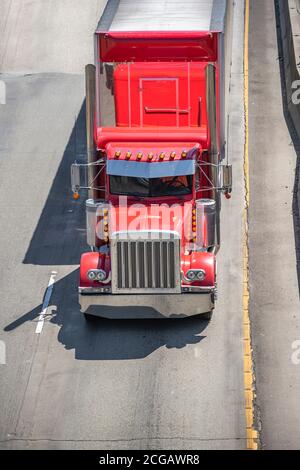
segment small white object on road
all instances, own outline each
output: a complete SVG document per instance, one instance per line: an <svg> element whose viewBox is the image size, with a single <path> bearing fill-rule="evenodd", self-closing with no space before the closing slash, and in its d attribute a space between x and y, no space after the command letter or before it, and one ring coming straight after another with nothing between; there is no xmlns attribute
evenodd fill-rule
<svg viewBox="0 0 300 470"><path fill-rule="evenodd" d="M36 328L35 333L39 335L42 331L44 324L45 317L48 308L52 293L56 275L57 273L56 271L52 271L51 274L48 284L48 285L44 299L41 313L40 313L38 322Z"/></svg>

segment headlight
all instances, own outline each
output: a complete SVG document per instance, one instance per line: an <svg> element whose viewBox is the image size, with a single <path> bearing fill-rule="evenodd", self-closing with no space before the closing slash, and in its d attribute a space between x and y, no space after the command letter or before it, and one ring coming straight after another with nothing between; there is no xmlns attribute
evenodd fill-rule
<svg viewBox="0 0 300 470"><path fill-rule="evenodd" d="M91 281L95 280L97 275L95 271L94 270L90 270L87 272L87 276Z"/></svg>
<svg viewBox="0 0 300 470"><path fill-rule="evenodd" d="M89 280L93 281L98 280L96 281L103 282L107 277L107 275L105 271L101 269L93 269L95 270L90 270L87 272L87 276L89 279Z"/></svg>
<svg viewBox="0 0 300 470"><path fill-rule="evenodd" d="M205 279L206 274L205 270L199 269L197 270L191 270L187 271L186 276L185 276L188 281L192 282L197 280L202 281Z"/></svg>
<svg viewBox="0 0 300 470"><path fill-rule="evenodd" d="M205 279L206 273L204 270L199 270L197 273L197 279L201 281L203 281Z"/></svg>
<svg viewBox="0 0 300 470"><path fill-rule="evenodd" d="M105 271L100 269L99 271L98 269L97 275L97 277L96 275L98 281L103 281L105 280L107 276Z"/></svg>
<svg viewBox="0 0 300 470"><path fill-rule="evenodd" d="M196 279L196 272L191 270L189 270L186 274L186 278L190 281L192 281Z"/></svg>

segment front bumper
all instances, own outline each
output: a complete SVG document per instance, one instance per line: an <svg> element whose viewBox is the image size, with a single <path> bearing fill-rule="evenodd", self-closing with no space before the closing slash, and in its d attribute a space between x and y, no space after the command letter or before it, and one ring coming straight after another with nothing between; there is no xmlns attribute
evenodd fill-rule
<svg viewBox="0 0 300 470"><path fill-rule="evenodd" d="M123 294L114 295L107 293L79 293L79 301L81 308L81 312L88 314L111 319L142 319L165 318L183 318L210 312L214 307L214 289L193 293L169 294L157 294L121 295Z"/></svg>

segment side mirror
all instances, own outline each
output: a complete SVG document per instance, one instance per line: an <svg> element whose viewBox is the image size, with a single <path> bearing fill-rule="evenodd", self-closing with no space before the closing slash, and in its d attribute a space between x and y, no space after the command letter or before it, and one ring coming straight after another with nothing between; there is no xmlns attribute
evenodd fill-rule
<svg viewBox="0 0 300 470"><path fill-rule="evenodd" d="M77 194L80 188L80 167L75 163L74 162L71 166L71 184L72 192Z"/></svg>
<svg viewBox="0 0 300 470"><path fill-rule="evenodd" d="M232 191L232 165L220 165L220 187L223 192L229 195Z"/></svg>
<svg viewBox="0 0 300 470"><path fill-rule="evenodd" d="M87 165L84 163L80 162L76 162L71 165L71 188L73 193L78 193L80 189L88 188L87 187Z"/></svg>
<svg viewBox="0 0 300 470"><path fill-rule="evenodd" d="M98 186L94 185L94 179L91 179L90 169L93 167L93 171L96 171L98 176L105 167L106 163L104 159L99 159L92 164L84 162L79 160L74 162L71 166L71 187L74 199L78 199L78 194L81 189L97 191L103 191L103 187Z"/></svg>

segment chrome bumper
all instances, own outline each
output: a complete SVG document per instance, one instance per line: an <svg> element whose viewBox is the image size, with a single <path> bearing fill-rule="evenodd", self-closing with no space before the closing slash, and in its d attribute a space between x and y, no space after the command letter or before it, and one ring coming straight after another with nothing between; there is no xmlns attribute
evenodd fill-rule
<svg viewBox="0 0 300 470"><path fill-rule="evenodd" d="M210 312L214 307L214 289L209 290L203 290L199 293L163 294L149 294L127 295L117 294L119 295L92 293L79 293L79 301L81 308L81 312L101 317L112 319L143 319L166 318L182 318Z"/></svg>

